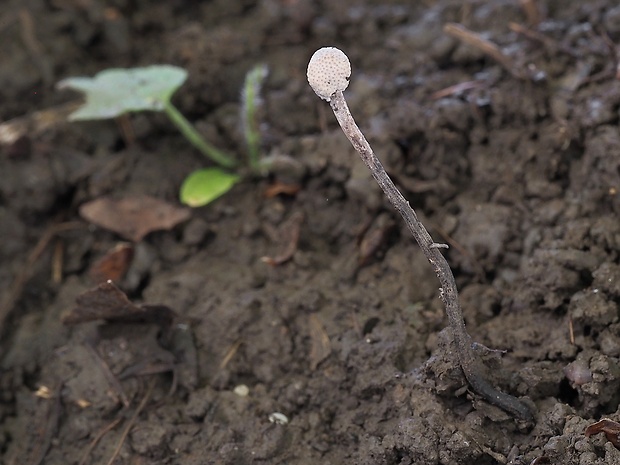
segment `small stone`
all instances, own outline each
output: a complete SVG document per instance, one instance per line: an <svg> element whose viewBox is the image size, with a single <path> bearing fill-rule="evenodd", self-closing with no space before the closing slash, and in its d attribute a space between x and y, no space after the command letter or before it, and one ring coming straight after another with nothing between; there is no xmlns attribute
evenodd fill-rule
<svg viewBox="0 0 620 465"><path fill-rule="evenodd" d="M233 390L234 393L240 397L247 397L249 394L249 389L247 385L243 384L239 385L237 385Z"/></svg>
<svg viewBox="0 0 620 465"><path fill-rule="evenodd" d="M274 412L269 415L268 418L271 423L279 424L280 425L284 425L288 424L289 421L287 417L283 414L278 412Z"/></svg>

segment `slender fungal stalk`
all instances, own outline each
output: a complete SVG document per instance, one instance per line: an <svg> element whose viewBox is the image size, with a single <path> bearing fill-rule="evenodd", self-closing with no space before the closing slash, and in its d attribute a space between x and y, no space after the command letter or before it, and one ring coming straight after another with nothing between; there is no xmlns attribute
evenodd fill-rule
<svg viewBox="0 0 620 465"><path fill-rule="evenodd" d="M187 139L205 156L219 165L225 168L233 168L236 164L235 160L228 155L208 143L204 139L192 125L176 108L170 101L165 103L164 110L167 115L170 119Z"/></svg>
<svg viewBox="0 0 620 465"><path fill-rule="evenodd" d="M350 65L345 55L336 48L320 49L315 55L319 57L313 66L314 55L308 68L308 77L311 85L317 94L328 101L344 133L369 169L390 202L400 214L434 270L441 284L440 297L445 306L447 318L452 331L460 365L468 382L475 391L489 402L499 407L517 418L530 424L534 424L534 417L528 406L515 397L499 391L485 379L482 363L473 349L471 338L466 329L459 301L457 288L453 274L445 258L440 251L445 245L435 243L409 204L388 175L366 139L353 119L343 94L350 76ZM335 54L334 49L342 56Z"/></svg>
<svg viewBox="0 0 620 465"><path fill-rule="evenodd" d="M452 330L460 365L469 383L475 391L491 403L501 408L522 420L533 422L533 416L528 407L516 398L497 390L484 377L481 363L473 349L471 338L466 329L458 297L458 292L453 274L445 258L440 251L442 244L436 244L418 218L415 212L394 184L352 117L342 91L338 91L330 98L330 105L343 131L370 171L390 202L400 214L426 257L433 267L441 285L440 296L445 306L449 324Z"/></svg>

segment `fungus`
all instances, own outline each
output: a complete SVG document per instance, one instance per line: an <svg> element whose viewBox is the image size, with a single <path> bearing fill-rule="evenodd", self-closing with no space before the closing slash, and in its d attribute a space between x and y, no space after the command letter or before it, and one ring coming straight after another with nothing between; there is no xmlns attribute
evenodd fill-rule
<svg viewBox="0 0 620 465"><path fill-rule="evenodd" d="M446 307L446 314L452 331L460 365L467 380L473 389L489 402L501 408L529 425L534 422L534 417L528 406L515 397L499 391L484 378L482 363L473 351L471 338L466 329L458 297L458 292L453 274L445 258L440 251L448 245L435 243L409 204L388 175L366 139L353 119L343 94L348 85L352 69L345 53L335 47L324 47L315 52L308 65L307 76L310 85L318 96L328 101L341 128L368 168L390 202L400 214L429 262L433 267L440 282L440 297Z"/></svg>
<svg viewBox="0 0 620 465"><path fill-rule="evenodd" d="M350 62L346 54L340 50L334 47L324 47L315 52L311 58L307 70L307 78L310 85L316 94L323 99L329 102L334 94L339 91L343 92L348 86L351 73L351 67Z"/></svg>

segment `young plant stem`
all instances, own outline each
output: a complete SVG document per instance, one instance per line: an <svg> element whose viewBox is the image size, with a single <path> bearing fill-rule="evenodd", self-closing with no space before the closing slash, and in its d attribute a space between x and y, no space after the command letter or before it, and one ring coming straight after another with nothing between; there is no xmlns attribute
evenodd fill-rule
<svg viewBox="0 0 620 465"><path fill-rule="evenodd" d="M236 162L230 156L219 150L204 140L204 139L192 125L176 108L173 104L169 102L165 102L164 111L170 119L187 139L205 156L222 167L227 168L235 168Z"/></svg>
<svg viewBox="0 0 620 465"><path fill-rule="evenodd" d="M268 70L266 65L258 65L246 74L242 96L242 123L244 135L248 150L249 165L253 172L258 173L261 169L259 157L261 138L257 113L261 102L260 93L263 81L267 76Z"/></svg>
<svg viewBox="0 0 620 465"><path fill-rule="evenodd" d="M485 379L482 363L474 351L471 338L466 329L459 301L457 288L453 274L446 260L439 249L447 246L435 243L407 201L390 178L352 117L342 91L338 90L330 97L330 105L344 133L350 141L395 209L399 212L427 259L432 265L441 285L440 296L445 306L447 318L452 331L460 365L471 388L486 400L518 418L530 424L535 421L529 407L516 398L498 390Z"/></svg>

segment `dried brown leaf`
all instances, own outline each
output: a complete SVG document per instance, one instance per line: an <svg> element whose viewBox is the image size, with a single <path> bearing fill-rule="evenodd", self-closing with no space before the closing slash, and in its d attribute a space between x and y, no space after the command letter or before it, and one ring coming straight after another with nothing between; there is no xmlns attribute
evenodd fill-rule
<svg viewBox="0 0 620 465"><path fill-rule="evenodd" d="M122 322L147 322L156 323L165 328L170 327L176 315L174 311L164 305L134 305L124 293L111 282L106 282L79 295L76 299L77 306L62 317L63 324L70 325L99 320Z"/></svg>
<svg viewBox="0 0 620 465"><path fill-rule="evenodd" d="M284 249L279 255L273 257L267 256L262 257L261 260L271 266L278 266L285 263L291 259L296 252L304 219L303 213L299 212L295 212L285 221L279 229L278 233L282 238L278 241L286 245Z"/></svg>
<svg viewBox="0 0 620 465"><path fill-rule="evenodd" d="M132 244L126 243L120 243L110 250L102 257L97 260L89 269L89 277L96 283L103 283L109 281L120 281L125 275L132 261L134 254L134 248Z"/></svg>
<svg viewBox="0 0 620 465"><path fill-rule="evenodd" d="M276 181L276 182L267 187L263 195L267 198L272 198L282 194L290 196L293 196L299 192L302 186L298 184L289 184Z"/></svg>
<svg viewBox="0 0 620 465"><path fill-rule="evenodd" d="M620 449L620 423L609 419L604 418L597 422L588 426L585 431L585 436L588 437L603 432L608 440L618 449Z"/></svg>
<svg viewBox="0 0 620 465"><path fill-rule="evenodd" d="M148 196L137 196L118 199L102 197L84 204L80 208L80 215L89 222L114 232L131 241L138 242L151 232L158 230L167 230L190 218L191 210Z"/></svg>
<svg viewBox="0 0 620 465"><path fill-rule="evenodd" d="M316 315L312 314L308 318L311 339L310 360L311 369L315 370L322 361L330 355L331 351L331 343L328 335L321 322Z"/></svg>

